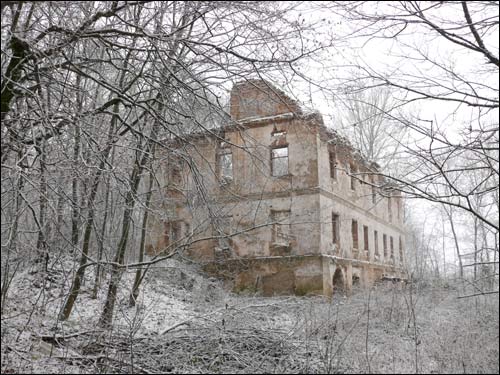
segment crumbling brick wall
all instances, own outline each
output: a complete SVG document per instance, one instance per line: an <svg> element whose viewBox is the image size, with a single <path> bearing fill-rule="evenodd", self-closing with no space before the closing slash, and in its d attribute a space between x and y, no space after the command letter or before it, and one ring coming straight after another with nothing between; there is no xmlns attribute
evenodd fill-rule
<svg viewBox="0 0 500 375"><path fill-rule="evenodd" d="M230 109L231 119L238 120L255 117L255 118L262 117L273 116L286 113L302 114L301 109L297 102L290 98L284 93L266 81L260 80L248 80L234 85L231 92Z"/></svg>

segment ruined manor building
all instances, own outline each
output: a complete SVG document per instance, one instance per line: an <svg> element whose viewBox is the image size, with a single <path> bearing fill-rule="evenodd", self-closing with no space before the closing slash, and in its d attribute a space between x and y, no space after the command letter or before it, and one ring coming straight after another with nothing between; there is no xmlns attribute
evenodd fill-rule
<svg viewBox="0 0 500 375"><path fill-rule="evenodd" d="M366 286L383 277L401 277L405 258L402 199L379 174L378 166L363 159L346 140L325 127L320 113L304 113L296 102L265 81L251 80L234 86L231 93L230 110L231 118L225 126L168 142L169 151L159 157L161 191L155 196L158 214L149 223L149 242L146 248L149 254L168 253L177 248L205 264L205 269L232 282L236 290L260 290L266 295L289 293L303 294L314 293L329 295L336 289L350 290L355 283Z"/></svg>

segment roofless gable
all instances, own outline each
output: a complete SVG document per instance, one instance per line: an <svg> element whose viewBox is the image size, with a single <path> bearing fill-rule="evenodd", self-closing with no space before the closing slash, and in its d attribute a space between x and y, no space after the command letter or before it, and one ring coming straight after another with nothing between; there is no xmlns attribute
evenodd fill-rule
<svg viewBox="0 0 500 375"><path fill-rule="evenodd" d="M292 113L296 115L301 115L302 111L298 103L283 92L264 80L248 80L234 85L231 91L230 112L232 119L238 121L244 119L268 117Z"/></svg>

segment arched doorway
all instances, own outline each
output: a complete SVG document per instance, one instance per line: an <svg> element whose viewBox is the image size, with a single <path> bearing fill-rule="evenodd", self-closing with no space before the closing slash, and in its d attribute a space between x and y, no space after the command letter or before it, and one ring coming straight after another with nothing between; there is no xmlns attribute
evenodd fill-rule
<svg viewBox="0 0 500 375"><path fill-rule="evenodd" d="M345 291L345 280L343 272L341 268L337 267L334 273L332 280L332 286L333 294L339 293L344 295Z"/></svg>

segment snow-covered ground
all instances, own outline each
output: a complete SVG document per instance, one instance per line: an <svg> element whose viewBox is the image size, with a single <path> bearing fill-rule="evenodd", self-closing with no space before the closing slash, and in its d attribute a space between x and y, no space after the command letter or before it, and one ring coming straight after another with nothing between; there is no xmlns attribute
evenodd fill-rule
<svg viewBox="0 0 500 375"><path fill-rule="evenodd" d="M471 373L498 373L498 294L457 300L458 292L455 288L380 285L371 291L357 291L349 298L336 296L331 300L320 297L298 297L286 296L266 298L255 295L235 295L226 290L221 282L204 276L195 265L176 259L170 259L148 272L135 307L127 306L134 275L133 271L125 272L117 300L112 330L103 330L97 325L107 292L105 283L96 300L92 298L94 276L90 268L70 319L60 322L58 316L67 294L75 266L68 260L54 265L48 274L26 270L17 274L11 284L7 303L3 306L1 333L2 373L236 373L323 373L327 372L434 373L466 372Z"/></svg>

